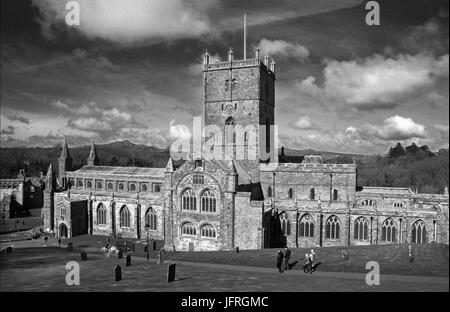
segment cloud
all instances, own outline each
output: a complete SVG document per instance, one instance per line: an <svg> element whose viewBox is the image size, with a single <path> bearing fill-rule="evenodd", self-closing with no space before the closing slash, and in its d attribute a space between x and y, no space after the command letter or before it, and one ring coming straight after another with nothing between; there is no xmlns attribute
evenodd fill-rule
<svg viewBox="0 0 450 312"><path fill-rule="evenodd" d="M15 128L12 126L10 125L5 128L1 130L1 135L13 135L15 132Z"/></svg>
<svg viewBox="0 0 450 312"><path fill-rule="evenodd" d="M282 40L274 40L262 39L257 45L261 50L261 55L266 55L275 56L283 59L292 58L297 59L301 61L308 59L309 55L309 52L307 48L297 43L293 43Z"/></svg>
<svg viewBox="0 0 450 312"><path fill-rule="evenodd" d="M28 118L21 116L17 115L19 114L16 114L12 115L7 115L6 117L11 121L17 121L24 124L30 124L30 122Z"/></svg>
<svg viewBox="0 0 450 312"><path fill-rule="evenodd" d="M327 97L330 103L339 101L360 109L391 108L397 106L403 100L421 88L431 86L440 77L448 77L449 54L436 58L430 55L399 55L393 59L377 54L362 60L345 61L327 60L323 71L324 79L323 87L316 86L314 77L309 77L300 83L299 88L310 95L323 96Z"/></svg>
<svg viewBox="0 0 450 312"><path fill-rule="evenodd" d="M181 124L179 124L175 125L175 120L171 120L170 123L170 130L169 134L171 138L173 138L185 140L189 140L191 137L191 133L189 127L185 125Z"/></svg>
<svg viewBox="0 0 450 312"><path fill-rule="evenodd" d="M120 111L116 108L105 110L97 110L92 112L93 116L87 116L87 115L71 119L68 122L68 126L71 128L91 132L95 132L104 137L108 136L108 137L116 135L122 128L133 125L138 128L140 125L136 123L133 117L129 113Z"/></svg>
<svg viewBox="0 0 450 312"><path fill-rule="evenodd" d="M160 38L171 39L196 36L206 33L211 26L208 18L207 9L214 5L216 1L182 0L129 0L125 1L119 0L78 0L80 7L80 25L74 28L90 39L102 39L125 45L137 43L149 39ZM33 0L33 5L39 9L41 17L40 21L42 32L46 37L51 38L56 34L58 29L71 27L65 24L65 19L68 12L65 8L66 1L54 0Z"/></svg>
<svg viewBox="0 0 450 312"><path fill-rule="evenodd" d="M416 138L425 138L426 136L425 126L422 125L415 122L411 118L407 118L396 115L385 119L383 124L379 125L375 125L369 124L359 128L351 126L347 128L345 132L354 137L366 139L376 138L385 141L401 141Z"/></svg>
<svg viewBox="0 0 450 312"><path fill-rule="evenodd" d="M311 121L309 116L305 115L306 116L301 116L298 120L291 123L292 127L302 130L309 130L316 129L317 127L317 125Z"/></svg>

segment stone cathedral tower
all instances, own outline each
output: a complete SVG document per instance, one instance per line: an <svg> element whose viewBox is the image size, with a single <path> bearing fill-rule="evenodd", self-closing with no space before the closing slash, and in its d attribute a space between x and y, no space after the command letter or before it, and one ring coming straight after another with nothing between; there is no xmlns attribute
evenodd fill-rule
<svg viewBox="0 0 450 312"><path fill-rule="evenodd" d="M269 161L270 146L274 143L274 135L270 126L274 126L275 96L275 63L273 59L269 65L269 57L265 56L262 62L258 48L253 59L235 60L232 49L228 53L228 60L224 62L210 63L208 52L204 54L203 71L204 99L204 119L206 127L217 127L221 132L223 137L214 137L216 144L212 149L219 148L223 160L228 160L232 154L232 159L242 160L241 163L256 174L259 170L259 161ZM226 153L232 146L231 151L227 157ZM213 134L205 137L210 138L217 134ZM230 128L235 130L230 133Z"/></svg>

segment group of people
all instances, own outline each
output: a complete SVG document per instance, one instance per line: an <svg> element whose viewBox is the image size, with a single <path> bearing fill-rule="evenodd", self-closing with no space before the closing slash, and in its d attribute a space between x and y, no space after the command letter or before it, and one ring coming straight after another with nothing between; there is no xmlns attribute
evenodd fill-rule
<svg viewBox="0 0 450 312"><path fill-rule="evenodd" d="M281 273L285 270L291 270L292 267L289 262L291 254L291 250L287 247L285 249L285 253L284 253L280 250L278 250L277 257L277 267L280 273ZM313 273L312 272L312 268L314 267L314 263L316 255L313 248L312 250L311 248L311 252L305 254L304 266L308 266L309 268L309 272ZM284 269L282 269L283 263L283 258L284 260Z"/></svg>
<svg viewBox="0 0 450 312"><path fill-rule="evenodd" d="M290 264L289 263L291 252L291 251L287 246L285 249L285 254L280 250L278 250L277 259L277 267L280 273L281 273L285 270L290 270L291 268ZM284 262L285 266L283 270L282 268L283 260L284 258Z"/></svg>

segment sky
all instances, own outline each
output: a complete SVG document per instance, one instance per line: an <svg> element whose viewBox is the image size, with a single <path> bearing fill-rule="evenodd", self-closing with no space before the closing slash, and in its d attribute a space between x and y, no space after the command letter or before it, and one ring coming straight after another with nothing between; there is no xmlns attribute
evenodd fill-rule
<svg viewBox="0 0 450 312"><path fill-rule="evenodd" d="M243 13L247 12L247 57L253 57L256 46L276 61L276 117L280 144L289 148L368 154L383 154L396 143L426 145L435 150L449 147L449 9L447 0L398 0L378 1L380 8L380 25L366 25L366 0L207 0L78 0L80 8L80 25L70 26L65 22L68 11L64 0L1 0L1 74L0 95L1 147L28 146L53 146L61 143L63 136L74 146L123 140L164 148L192 128L192 117L202 115L202 55L206 49L214 60L225 60L231 46L236 58L243 59Z"/></svg>

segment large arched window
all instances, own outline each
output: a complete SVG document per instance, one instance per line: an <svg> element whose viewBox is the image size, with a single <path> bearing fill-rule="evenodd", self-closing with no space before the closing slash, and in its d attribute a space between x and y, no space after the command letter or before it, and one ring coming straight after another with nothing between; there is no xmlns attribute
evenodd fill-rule
<svg viewBox="0 0 450 312"><path fill-rule="evenodd" d="M210 190L209 189L204 191L203 191L200 198L201 200L201 211L204 212L216 212L216 197L214 193Z"/></svg>
<svg viewBox="0 0 450 312"><path fill-rule="evenodd" d="M103 187L103 183L101 181L97 181L96 184L96 189L102 189Z"/></svg>
<svg viewBox="0 0 450 312"><path fill-rule="evenodd" d="M151 207L146 211L145 218L146 226L148 226L150 230L157 230L157 216L155 211Z"/></svg>
<svg viewBox="0 0 450 312"><path fill-rule="evenodd" d="M333 215L328 218L326 222L326 239L339 239L340 235L340 223L339 219L335 216Z"/></svg>
<svg viewBox="0 0 450 312"><path fill-rule="evenodd" d="M124 205L120 210L120 227L123 228L129 228L130 226L130 213L127 207L127 206Z"/></svg>
<svg viewBox="0 0 450 312"><path fill-rule="evenodd" d="M205 224L207 225L202 226L201 231L201 237L205 237L214 238L216 237L216 232L215 228L211 225L209 224Z"/></svg>
<svg viewBox="0 0 450 312"><path fill-rule="evenodd" d="M118 185L118 189L120 190L124 190L124 184L123 183L119 183Z"/></svg>
<svg viewBox="0 0 450 312"><path fill-rule="evenodd" d="M368 223L367 219L363 217L359 217L359 218L355 220L354 225L354 239L361 241L363 240L367 240L368 238Z"/></svg>
<svg viewBox="0 0 450 312"><path fill-rule="evenodd" d="M154 187L154 192L158 192L157 193L161 191L161 187L160 184L155 184Z"/></svg>
<svg viewBox="0 0 450 312"><path fill-rule="evenodd" d="M107 184L107 188L108 190L112 190L113 188L113 183L109 182Z"/></svg>
<svg viewBox="0 0 450 312"><path fill-rule="evenodd" d="M313 188L311 189L310 190L310 200L315 200L315 189Z"/></svg>
<svg viewBox="0 0 450 312"><path fill-rule="evenodd" d="M291 231L290 228L291 226L289 218L287 214L288 213L283 213L280 218L281 228L284 235L287 236L291 235Z"/></svg>
<svg viewBox="0 0 450 312"><path fill-rule="evenodd" d="M147 185L146 184L142 184L141 187L141 191L143 192L147 192Z"/></svg>
<svg viewBox="0 0 450 312"><path fill-rule="evenodd" d="M194 191L191 189L186 189L183 193L181 198L182 200L182 210L196 210L196 199Z"/></svg>
<svg viewBox="0 0 450 312"><path fill-rule="evenodd" d="M391 218L389 218L385 220L382 225L382 230L381 241L385 242L389 242L392 243L396 241L396 228L394 220Z"/></svg>
<svg viewBox="0 0 450 312"><path fill-rule="evenodd" d="M314 222L312 217L310 214L306 214L302 216L299 223L299 237L314 237Z"/></svg>
<svg viewBox="0 0 450 312"><path fill-rule="evenodd" d="M79 188L83 187L83 181L81 180L77 180L77 187L81 187Z"/></svg>
<svg viewBox="0 0 450 312"><path fill-rule="evenodd" d="M88 180L86 183L86 187L88 188L92 188L92 182Z"/></svg>
<svg viewBox="0 0 450 312"><path fill-rule="evenodd" d="M136 187L135 184L131 183L129 186L129 190L132 191L136 191Z"/></svg>
<svg viewBox="0 0 450 312"><path fill-rule="evenodd" d="M107 223L107 211L103 204L101 203L100 203L97 208L97 224L100 225L106 225Z"/></svg>
<svg viewBox="0 0 450 312"><path fill-rule="evenodd" d="M412 225L411 236L411 242L414 243L418 244L427 243L427 234L426 225L423 220L418 220Z"/></svg>
<svg viewBox="0 0 450 312"><path fill-rule="evenodd" d="M182 235L196 236L196 228L194 224L187 222L182 225L181 230Z"/></svg>

